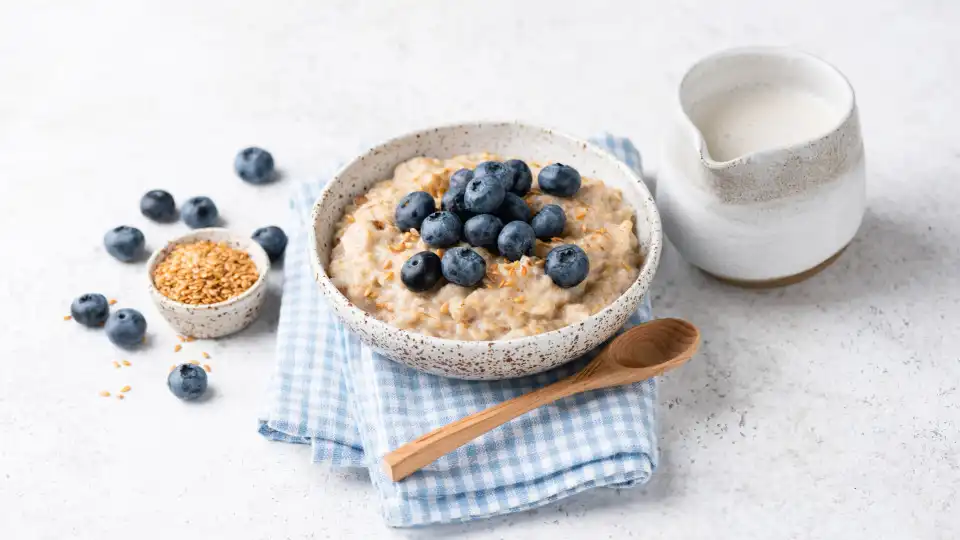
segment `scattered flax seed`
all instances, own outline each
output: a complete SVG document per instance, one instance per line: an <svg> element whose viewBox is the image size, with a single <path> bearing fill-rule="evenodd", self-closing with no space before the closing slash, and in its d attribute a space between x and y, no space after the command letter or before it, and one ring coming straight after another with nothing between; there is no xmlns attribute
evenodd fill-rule
<svg viewBox="0 0 960 540"><path fill-rule="evenodd" d="M575 219L580 220L582 220L586 215L586 211L584 210L579 210L575 215Z"/></svg>
<svg viewBox="0 0 960 540"><path fill-rule="evenodd" d="M551 239L550 237L550 242L563 242L564 240L563 238L557 237L552 237Z"/></svg>
<svg viewBox="0 0 960 540"><path fill-rule="evenodd" d="M64 322L65 321L68 321L72 319L72 316L68 315L67 315L63 317Z"/></svg>
<svg viewBox="0 0 960 540"><path fill-rule="evenodd" d="M503 288L507 282L505 279L502 279L499 284L497 288Z"/></svg>
<svg viewBox="0 0 960 540"><path fill-rule="evenodd" d="M125 397L123 394L120 394L116 395L116 397L118 400L122 400L126 398Z"/></svg>
<svg viewBox="0 0 960 540"><path fill-rule="evenodd" d="M373 220L372 224L373 224L376 229L381 231L385 229L385 225L383 221L379 220Z"/></svg>
<svg viewBox="0 0 960 540"><path fill-rule="evenodd" d="M364 196L362 195L354 198L354 203L358 206L359 206L367 202L368 199Z"/></svg>
<svg viewBox="0 0 960 540"><path fill-rule="evenodd" d="M200 362L195 360L191 360L187 363L194 365L200 365Z"/></svg>
<svg viewBox="0 0 960 540"><path fill-rule="evenodd" d="M420 236L419 232L415 229L411 229L408 231L412 238L419 238Z"/></svg>
<svg viewBox="0 0 960 540"><path fill-rule="evenodd" d="M115 299L110 299L108 303L110 305L115 305L117 302L117 300Z"/></svg>
<svg viewBox="0 0 960 540"><path fill-rule="evenodd" d="M212 372L212 370L211 366L207 364L203 364L203 368L207 373Z"/></svg>
<svg viewBox="0 0 960 540"><path fill-rule="evenodd" d="M440 313L445 314L449 314L450 312L449 308L449 304L448 302L444 302L440 307Z"/></svg>
<svg viewBox="0 0 960 540"><path fill-rule="evenodd" d="M345 217L346 221L349 223L354 223L355 221L355 219L353 215L351 214L347 214Z"/></svg>
<svg viewBox="0 0 960 540"><path fill-rule="evenodd" d="M100 394L99 395L103 397L110 397L110 392L106 391L102 391L98 393Z"/></svg>
<svg viewBox="0 0 960 540"><path fill-rule="evenodd" d="M207 352L203 352L201 353L204 359L209 359L211 358L209 354Z"/></svg>
<svg viewBox="0 0 960 540"><path fill-rule="evenodd" d="M373 298L377 296L376 292L373 289L369 287L365 290L364 296L368 298Z"/></svg>
<svg viewBox="0 0 960 540"><path fill-rule="evenodd" d="M176 369L177 366L174 364L175 365L171 365L169 369L169 372L171 372Z"/></svg>
<svg viewBox="0 0 960 540"><path fill-rule="evenodd" d="M515 283L514 280L510 279L504 282L503 286L510 287L514 286Z"/></svg>
<svg viewBox="0 0 960 540"><path fill-rule="evenodd" d="M196 341L196 338L191 336L188 336L185 338L186 342L192 342Z"/></svg>
<svg viewBox="0 0 960 540"><path fill-rule="evenodd" d="M124 366L128 366L128 367L132 365L128 360L122 360L121 362Z"/></svg>
<svg viewBox="0 0 960 540"><path fill-rule="evenodd" d="M527 266L523 265L525 266L521 266L520 275L522 276L526 276L528 271Z"/></svg>
<svg viewBox="0 0 960 540"><path fill-rule="evenodd" d="M211 304L221 302L237 296L250 288L259 278L259 272L254 262L245 251L235 249L222 242L199 241L175 246L153 271L153 280L156 287L164 296L179 302L195 305ZM191 341L191 337L186 337L186 341Z"/></svg>
<svg viewBox="0 0 960 540"><path fill-rule="evenodd" d="M439 249L437 249L436 254L440 257L442 258L446 251L445 249L441 248Z"/></svg>
<svg viewBox="0 0 960 540"><path fill-rule="evenodd" d="M116 361L113 361L113 366L117 369L118 369L122 366Z"/></svg>
<svg viewBox="0 0 960 540"><path fill-rule="evenodd" d="M179 335L177 337L181 343L182 342L183 342L187 339L183 336Z"/></svg>
<svg viewBox="0 0 960 540"><path fill-rule="evenodd" d="M174 352L178 352L182 350L182 345L178 344L174 346Z"/></svg>
<svg viewBox="0 0 960 540"><path fill-rule="evenodd" d="M132 386L126 385L120 389L120 393L125 393L130 391Z"/></svg>
<svg viewBox="0 0 960 540"><path fill-rule="evenodd" d="M406 248L403 243L397 244L399 245L388 244L388 248L391 252L398 253L404 252Z"/></svg>
<svg viewBox="0 0 960 540"><path fill-rule="evenodd" d="M390 271L386 273L385 278L387 280L393 280L393 279L395 275L393 271Z"/></svg>
<svg viewBox="0 0 960 540"><path fill-rule="evenodd" d="M621 262L622 267L626 270L629 271L633 270L632 269L626 262Z"/></svg>
<svg viewBox="0 0 960 540"><path fill-rule="evenodd" d="M384 263L382 268L386 270L392 268L393 264L393 263L392 259L389 259Z"/></svg>
<svg viewBox="0 0 960 540"><path fill-rule="evenodd" d="M513 299L514 302L517 303L522 303L525 301L525 297L521 295Z"/></svg>

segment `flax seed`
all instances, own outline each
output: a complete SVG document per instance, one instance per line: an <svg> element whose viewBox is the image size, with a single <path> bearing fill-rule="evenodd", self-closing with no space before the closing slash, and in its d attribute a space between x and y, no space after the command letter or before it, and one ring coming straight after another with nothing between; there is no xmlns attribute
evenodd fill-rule
<svg viewBox="0 0 960 540"><path fill-rule="evenodd" d="M521 295L513 299L514 302L517 303L522 303L525 301L525 297Z"/></svg>
<svg viewBox="0 0 960 540"><path fill-rule="evenodd" d="M117 369L118 369L122 366L116 361L113 361L113 366Z"/></svg>
<svg viewBox="0 0 960 540"><path fill-rule="evenodd" d="M522 276L526 276L528 271L527 266L526 267L525 265L521 267L520 275Z"/></svg>
<svg viewBox="0 0 960 540"><path fill-rule="evenodd" d="M200 241L175 246L155 268L152 275L155 286L163 295L177 302L195 305L219 303L239 295L251 287L259 278L259 271L248 253L231 247L222 242ZM191 337L185 337L184 341L191 341Z"/></svg>
<svg viewBox="0 0 960 540"><path fill-rule="evenodd" d="M349 223L353 223L356 221L352 214L347 214L345 217L346 221Z"/></svg>
<svg viewBox="0 0 960 540"><path fill-rule="evenodd" d="M449 308L449 304L448 302L444 302L440 307L439 309L441 314L449 314L450 312Z"/></svg>
<svg viewBox="0 0 960 540"><path fill-rule="evenodd" d="M130 391L131 389L132 388L128 385L124 385L120 390L120 393L125 393Z"/></svg>
<svg viewBox="0 0 960 540"><path fill-rule="evenodd" d="M365 196L361 195L354 198L354 203L358 206L359 206L367 202L368 200Z"/></svg>
<svg viewBox="0 0 960 540"><path fill-rule="evenodd" d="M575 219L580 220L582 220L586 215L586 211L584 210L579 210L575 215Z"/></svg>
<svg viewBox="0 0 960 540"><path fill-rule="evenodd" d="M386 273L385 278L387 280L393 280L393 279L395 275L393 271L390 271Z"/></svg>
<svg viewBox="0 0 960 540"><path fill-rule="evenodd" d="M196 338L192 336L187 336L186 338L186 342L192 342L196 341Z"/></svg>
<svg viewBox="0 0 960 540"><path fill-rule="evenodd" d="M169 372L171 372L175 370L177 366L174 364L175 365L171 365L169 369Z"/></svg>
<svg viewBox="0 0 960 540"><path fill-rule="evenodd" d="M64 322L65 321L68 321L72 319L72 316L68 315L67 315L63 317Z"/></svg>
<svg viewBox="0 0 960 540"><path fill-rule="evenodd" d="M195 360L191 360L187 363L194 365L200 365L200 362Z"/></svg>
<svg viewBox="0 0 960 540"><path fill-rule="evenodd" d="M110 397L110 395L111 395L109 391L103 391L99 392L99 395L103 397Z"/></svg>
<svg viewBox="0 0 960 540"><path fill-rule="evenodd" d="M126 398L125 397L123 394L120 394L116 395L116 397L118 400L122 400Z"/></svg>
<svg viewBox="0 0 960 540"><path fill-rule="evenodd" d="M174 352L180 352L182 349L182 345L178 344L174 346Z"/></svg>
<svg viewBox="0 0 960 540"><path fill-rule="evenodd" d="M393 265L393 261L390 259L389 259L384 263L382 268L386 270L391 268Z"/></svg>
<svg viewBox="0 0 960 540"><path fill-rule="evenodd" d="M622 267L626 270L629 271L633 270L632 269L627 263L623 262L621 262Z"/></svg>
<svg viewBox="0 0 960 540"><path fill-rule="evenodd" d="M183 342L187 339L183 336L179 335L176 337L181 341L179 342Z"/></svg>
<svg viewBox="0 0 960 540"><path fill-rule="evenodd" d="M207 364L203 364L203 368L207 373L212 372L212 370L211 366Z"/></svg>
<svg viewBox="0 0 960 540"><path fill-rule="evenodd" d="M211 358L209 354L207 352L203 352L201 353L204 359L209 359Z"/></svg>
<svg viewBox="0 0 960 540"><path fill-rule="evenodd" d="M445 249L441 248L436 251L437 256L442 258L446 251Z"/></svg>
<svg viewBox="0 0 960 540"><path fill-rule="evenodd" d="M132 365L128 360L122 360L121 362L124 366L128 366L128 367Z"/></svg>
<svg viewBox="0 0 960 540"><path fill-rule="evenodd" d="M117 302L117 300L115 299L110 299L108 303L110 305L115 305Z"/></svg>

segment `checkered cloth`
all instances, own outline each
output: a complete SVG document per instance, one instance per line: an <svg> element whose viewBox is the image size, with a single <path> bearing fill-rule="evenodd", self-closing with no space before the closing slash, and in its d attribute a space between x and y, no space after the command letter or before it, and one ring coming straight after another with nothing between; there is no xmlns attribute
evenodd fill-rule
<svg viewBox="0 0 960 540"><path fill-rule="evenodd" d="M621 388L596 391L567 398L533 411L456 450L400 482L392 482L381 469L380 459L388 452L433 429L572 374L582 368L588 359L580 359L543 374L517 379L488 382L454 380L417 372L374 353L341 325L327 307L312 276L307 253L307 223L311 207L322 187L321 181L300 185L292 204L302 221L292 236L285 263L285 288L279 322L277 360L269 412L261 422L260 433L269 439L312 445L312 460L344 467L366 467L377 492L387 524L399 527L464 521L533 508L596 487L630 487L647 481L658 461L655 422L656 384L651 380ZM639 171L640 155L629 140L606 136L594 141ZM630 319L628 327L651 318L647 300Z"/></svg>

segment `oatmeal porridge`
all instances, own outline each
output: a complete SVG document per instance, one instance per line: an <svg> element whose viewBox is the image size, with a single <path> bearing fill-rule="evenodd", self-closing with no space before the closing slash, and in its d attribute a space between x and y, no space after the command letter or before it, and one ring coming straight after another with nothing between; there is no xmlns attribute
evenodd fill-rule
<svg viewBox="0 0 960 540"><path fill-rule="evenodd" d="M636 279L643 259L634 229L634 212L618 190L597 179L581 178L575 169L576 187L551 182L548 190L544 163L528 162L527 186L517 188L500 206L499 220L484 218L502 225L499 244L474 240L486 233L481 220L471 219L469 225L460 229L466 236L447 237L444 219L459 224L439 209L452 210L444 193L474 188L473 169L480 179L480 170L500 157L485 153L442 159L415 157L395 167L393 178L382 180L348 206L335 231L335 244L328 269L332 281L353 304L392 326L436 337L465 340L502 340L538 334L576 323L612 304ZM471 250L480 256L468 264L467 275L477 269L476 281L469 277L472 287L452 283L464 279L448 261ZM579 278L557 273L559 256L580 257ZM562 213L562 218L550 237L544 237L539 214ZM467 173L470 187L451 188L451 177ZM408 198L425 209L421 214L439 211L426 218L409 213ZM467 193L468 204L484 205L483 194ZM541 236L524 244L524 235L531 235L530 219ZM440 261L433 253L443 258L443 277L416 281L439 273ZM513 228L519 241L503 240ZM475 214L456 213L464 222ZM407 209L402 216L398 204ZM406 230L397 227L398 218Z"/></svg>

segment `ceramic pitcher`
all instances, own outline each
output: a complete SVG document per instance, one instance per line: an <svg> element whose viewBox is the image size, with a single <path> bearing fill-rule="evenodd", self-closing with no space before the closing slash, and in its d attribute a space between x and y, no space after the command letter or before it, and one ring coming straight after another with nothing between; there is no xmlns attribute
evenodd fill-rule
<svg viewBox="0 0 960 540"><path fill-rule="evenodd" d="M854 237L865 211L864 151L853 89L839 70L813 55L777 48L748 48L725 51L701 60L688 71L679 86L677 115L665 139L656 197L668 237L688 262L719 278L748 286L776 286L804 279L831 263Z"/></svg>

